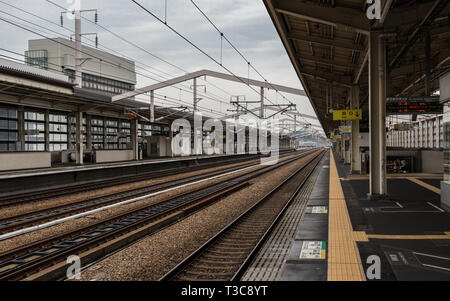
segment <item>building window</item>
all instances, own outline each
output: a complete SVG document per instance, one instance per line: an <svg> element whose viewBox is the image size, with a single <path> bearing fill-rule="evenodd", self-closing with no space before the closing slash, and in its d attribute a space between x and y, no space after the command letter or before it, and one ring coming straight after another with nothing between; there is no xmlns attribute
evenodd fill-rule
<svg viewBox="0 0 450 301"><path fill-rule="evenodd" d="M131 147L131 123L128 121L120 121L119 143L119 149L130 149Z"/></svg>
<svg viewBox="0 0 450 301"><path fill-rule="evenodd" d="M29 51L25 51L25 62L27 65L34 66L45 69L48 69L48 51L46 50L31 50Z"/></svg>
<svg viewBox="0 0 450 301"><path fill-rule="evenodd" d="M46 141L45 136L46 132L45 125L45 113L26 111L24 114L24 124L25 146L25 151L45 151L45 145Z"/></svg>
<svg viewBox="0 0 450 301"><path fill-rule="evenodd" d="M107 137L106 135L107 143L107 149L118 149L118 129L119 131L118 125L118 121L112 120L107 120L106 123L106 131Z"/></svg>
<svg viewBox="0 0 450 301"><path fill-rule="evenodd" d="M92 119L91 120L91 126L92 146L96 149L104 149L104 120L102 119L98 119L94 118Z"/></svg>
<svg viewBox="0 0 450 301"><path fill-rule="evenodd" d="M0 108L0 152L5 152L16 151L18 147L16 147L18 139L18 129L17 110L13 109L5 108Z"/></svg>
<svg viewBox="0 0 450 301"><path fill-rule="evenodd" d="M67 115L59 114L49 114L49 140L50 144L49 145L50 151L58 151L67 150L68 140Z"/></svg>
<svg viewBox="0 0 450 301"><path fill-rule="evenodd" d="M135 87L134 85L120 81L86 73L82 73L82 87L88 89L104 92L108 94L121 94L128 91L133 91ZM66 68L65 72L73 82L75 78L75 74L73 70L67 69Z"/></svg>

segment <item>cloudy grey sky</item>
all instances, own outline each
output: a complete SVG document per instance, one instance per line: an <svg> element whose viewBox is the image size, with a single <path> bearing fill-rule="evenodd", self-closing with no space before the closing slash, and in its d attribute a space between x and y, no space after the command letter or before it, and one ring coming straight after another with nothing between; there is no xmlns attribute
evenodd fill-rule
<svg viewBox="0 0 450 301"><path fill-rule="evenodd" d="M268 80L274 83L302 89L302 87L267 11L261 0L195 0L195 2L262 74ZM227 73L227 72L164 26L130 0L81 0L82 9L98 8L99 14L99 24L182 69L191 72L205 68ZM221 46L220 35L207 21L189 0L167 0L167 23L215 58L220 59ZM49 37L59 36L55 32L51 32L17 19L5 13L21 18L57 32L66 37L70 35L69 31L58 26L61 9L45 0L0 0L0 17L25 25ZM145 52L126 43L99 27L84 21L83 32L98 32L100 44L108 47L127 57L137 61L138 72L160 80L164 77L183 75L183 71L157 59ZM228 104L231 95L245 95L247 100L259 100L259 95L243 84L231 83L222 80L208 79L211 84L206 83L206 93L222 102L205 99L199 103L204 110L212 109L226 113L231 108ZM27 48L27 40L32 39L43 38L13 26L0 20L0 33L1 47L22 54ZM234 73L244 77L248 77L248 68L246 62L224 42L223 51L223 64ZM141 0L141 4L161 18L165 18L165 0ZM282 93L285 97L296 104L299 112L315 115L307 98ZM159 95L166 95L172 98L192 103L192 94L171 88L159 91ZM267 91L267 97L274 103L286 103L282 96L272 91ZM156 82L144 76L138 75L138 88ZM56 24L39 19L7 5L8 3L35 14ZM72 1L61 0L51 1L67 8ZM66 18L64 26L73 30L73 21ZM249 76L254 79L262 79L252 70ZM93 14L86 13L84 16L93 20ZM191 82L186 82L183 88L189 88ZM1 50L0 54L11 55ZM175 105L166 101L165 105Z"/></svg>

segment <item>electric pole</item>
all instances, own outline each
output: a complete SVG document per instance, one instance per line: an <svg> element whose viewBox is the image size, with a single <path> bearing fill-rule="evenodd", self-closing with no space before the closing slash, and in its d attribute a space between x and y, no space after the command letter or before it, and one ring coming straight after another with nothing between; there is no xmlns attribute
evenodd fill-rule
<svg viewBox="0 0 450 301"><path fill-rule="evenodd" d="M90 33L82 34L81 21L81 14L85 12L95 12L95 22L97 25L98 19L98 14L97 9L92 9L86 10L76 9L78 10L66 11L61 12L61 26L63 26L63 14L73 14L75 21L75 61L75 79L74 83L80 88L82 87L82 65L88 58L83 60L82 55L82 50L81 39L82 35L96 35L96 48L98 45L98 36L94 33Z"/></svg>

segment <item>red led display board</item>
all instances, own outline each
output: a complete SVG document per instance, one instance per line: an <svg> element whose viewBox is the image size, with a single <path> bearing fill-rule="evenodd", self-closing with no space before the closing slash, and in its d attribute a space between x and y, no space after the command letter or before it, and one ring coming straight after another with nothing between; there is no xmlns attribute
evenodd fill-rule
<svg viewBox="0 0 450 301"><path fill-rule="evenodd" d="M386 114L390 115L405 114L443 114L443 106L439 100L439 96L430 96L428 97L394 97L386 99Z"/></svg>

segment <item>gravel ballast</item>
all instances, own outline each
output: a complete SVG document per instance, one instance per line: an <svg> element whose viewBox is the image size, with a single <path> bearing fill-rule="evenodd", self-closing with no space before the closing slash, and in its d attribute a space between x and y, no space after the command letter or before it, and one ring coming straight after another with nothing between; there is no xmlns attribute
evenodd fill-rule
<svg viewBox="0 0 450 301"><path fill-rule="evenodd" d="M93 280L108 281L113 280L126 281L137 280L142 281L157 280L199 247L261 198L306 162L310 156L294 162L251 180L251 186L232 194L176 223L121 250L83 270L81 280Z"/></svg>

